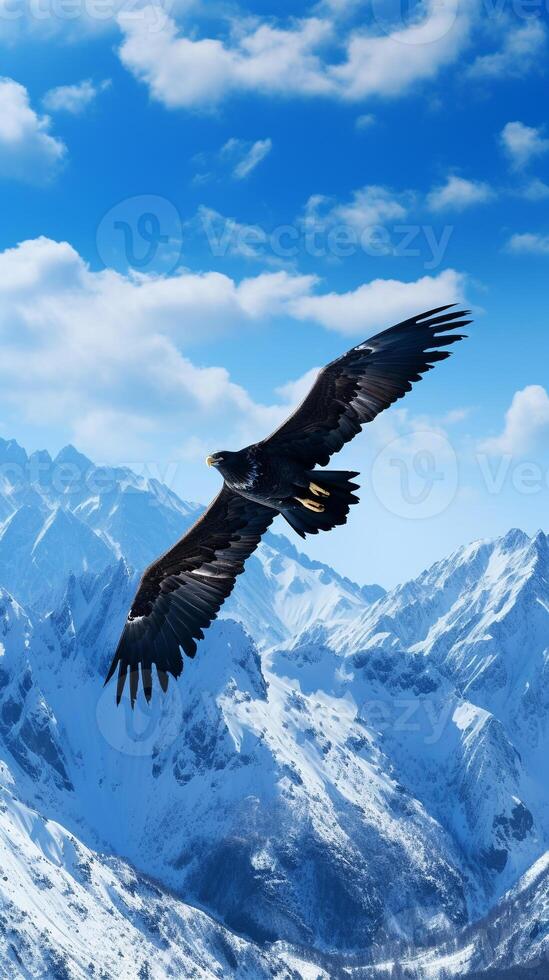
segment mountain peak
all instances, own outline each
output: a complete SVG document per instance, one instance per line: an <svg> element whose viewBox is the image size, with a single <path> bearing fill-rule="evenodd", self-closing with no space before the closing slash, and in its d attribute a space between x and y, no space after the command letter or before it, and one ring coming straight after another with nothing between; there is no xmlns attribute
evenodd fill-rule
<svg viewBox="0 0 549 980"><path fill-rule="evenodd" d="M386 590L381 586L377 584L366 584L361 587L361 595L367 602L372 604L376 602L387 594Z"/></svg>
<svg viewBox="0 0 549 980"><path fill-rule="evenodd" d="M19 445L15 439L5 440L0 437L0 462L9 462L21 465L26 465L28 458L25 449Z"/></svg>
<svg viewBox="0 0 549 980"><path fill-rule="evenodd" d="M530 552L536 556L536 561L545 564L549 554L549 536L540 529L532 538L530 542Z"/></svg>
<svg viewBox="0 0 549 980"><path fill-rule="evenodd" d="M511 528L500 540L501 543L505 550L519 548L530 543L530 538L522 529L516 528Z"/></svg>
<svg viewBox="0 0 549 980"><path fill-rule="evenodd" d="M94 466L91 460L83 454L78 451L72 444L68 444L61 449L53 461L54 464L69 464L78 466L82 469L86 468L87 469Z"/></svg>
<svg viewBox="0 0 549 980"><path fill-rule="evenodd" d="M49 452L45 448L40 450L36 450L29 455L29 462L34 461L41 463L46 463L50 464L52 462L52 458Z"/></svg>

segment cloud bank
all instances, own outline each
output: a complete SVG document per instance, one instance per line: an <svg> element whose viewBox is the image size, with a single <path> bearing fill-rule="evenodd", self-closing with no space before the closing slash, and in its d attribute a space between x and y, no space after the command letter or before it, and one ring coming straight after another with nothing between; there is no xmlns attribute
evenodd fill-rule
<svg viewBox="0 0 549 980"><path fill-rule="evenodd" d="M269 403L259 403L220 366L194 363L185 351L221 337L258 327L274 316L284 316L297 323L305 320L358 339L419 310L459 298L463 284L458 272L449 271L411 283L377 280L348 293L322 293L317 279L285 271L265 272L238 282L223 274L181 272L169 277L137 274L123 275L111 270L93 271L69 244L39 237L0 253L0 338L3 354L0 365L0 400L6 420L12 411L32 426L68 426L67 436L80 444L84 450L103 457L110 447L125 444L142 453L162 439L172 446L182 432L226 434L234 442L246 443L265 434L283 418L291 404L303 394L303 384L294 382L279 389Z"/></svg>
<svg viewBox="0 0 549 980"><path fill-rule="evenodd" d="M49 131L51 123L48 116L39 116L31 106L28 92L24 86L10 78L2 77L0 81L0 177L15 179L32 183L42 183L53 177L57 172L66 154L66 147L63 141L51 135Z"/></svg>
<svg viewBox="0 0 549 980"><path fill-rule="evenodd" d="M448 3L426 0L421 17L409 24L374 33L364 27L354 28L341 38L332 17L309 17L295 19L289 26L279 27L268 21L233 20L226 38L198 37L169 18L161 29L151 30L157 15L154 7L145 7L138 18L122 12L117 19L124 37L119 52L123 64L139 79L147 84L154 98L171 108L207 107L218 104L229 96L246 93L283 96L322 96L349 101L362 100L370 96L396 97L418 83L436 76L441 69L455 61L468 39L471 27L471 5L452 0Z"/></svg>

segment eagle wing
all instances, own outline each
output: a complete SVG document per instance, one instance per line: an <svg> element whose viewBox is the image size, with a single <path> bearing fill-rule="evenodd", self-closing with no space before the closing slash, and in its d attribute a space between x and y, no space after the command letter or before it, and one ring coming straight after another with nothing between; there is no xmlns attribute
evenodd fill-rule
<svg viewBox="0 0 549 980"><path fill-rule="evenodd" d="M414 381L419 381L435 362L448 358L450 351L436 349L448 346L463 338L464 334L447 332L466 326L472 320L463 319L470 311L450 311L455 304L437 308L401 322L353 348L322 369L309 393L291 416L261 444L269 444L269 449L295 456L308 467L327 465L331 455L337 452L360 431L362 425L370 421L410 390Z"/></svg>
<svg viewBox="0 0 549 980"><path fill-rule="evenodd" d="M196 640L203 638L203 629L209 625L232 590L237 575L243 571L245 561L255 549L275 516L275 511L235 494L225 485L205 512L176 545L147 568L142 577L105 682L109 681L119 665L116 699L119 704L129 672L131 704L133 708L137 694L140 668L145 697L149 702L152 694L152 668L154 663L161 687L166 692L169 673L177 679L183 668L181 649L191 658L196 653Z"/></svg>

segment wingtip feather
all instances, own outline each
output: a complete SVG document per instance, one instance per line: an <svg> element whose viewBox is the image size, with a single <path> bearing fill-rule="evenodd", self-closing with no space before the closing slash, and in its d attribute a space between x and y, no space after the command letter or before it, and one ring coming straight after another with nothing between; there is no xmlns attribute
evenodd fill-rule
<svg viewBox="0 0 549 980"><path fill-rule="evenodd" d="M168 689L169 680L169 676L167 672L162 670L157 667L157 673L160 685L163 692L166 693Z"/></svg>
<svg viewBox="0 0 549 980"><path fill-rule="evenodd" d="M436 308L429 310L417 315L414 319L418 322L430 318L453 308L459 304L455 301L454 303L446 304Z"/></svg>
<svg viewBox="0 0 549 980"><path fill-rule="evenodd" d="M115 656L112 661L105 679L103 687L107 685L112 678L115 672L117 666L119 662L119 657Z"/></svg>

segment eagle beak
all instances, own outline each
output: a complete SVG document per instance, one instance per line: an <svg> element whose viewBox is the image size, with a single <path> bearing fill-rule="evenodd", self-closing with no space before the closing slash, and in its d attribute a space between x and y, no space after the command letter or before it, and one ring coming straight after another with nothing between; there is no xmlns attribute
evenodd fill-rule
<svg viewBox="0 0 549 980"><path fill-rule="evenodd" d="M206 458L206 462L209 467L211 467L212 466L214 462L214 458L210 455L209 454Z"/></svg>

